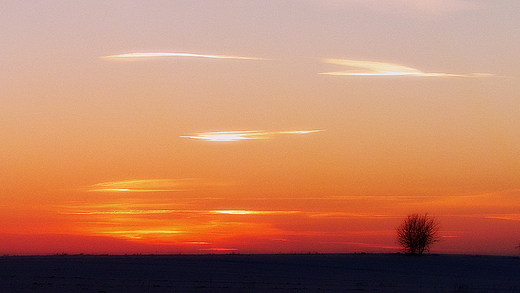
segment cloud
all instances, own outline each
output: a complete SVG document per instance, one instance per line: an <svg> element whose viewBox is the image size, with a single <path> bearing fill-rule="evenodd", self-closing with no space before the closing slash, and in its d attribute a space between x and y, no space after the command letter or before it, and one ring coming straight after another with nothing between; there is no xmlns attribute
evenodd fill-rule
<svg viewBox="0 0 520 293"><path fill-rule="evenodd" d="M407 76L430 77L485 77L494 76L496 75L485 73L455 74L451 73L428 73L412 68L396 64L370 61L349 60L341 59L323 59L324 63L332 64L350 67L350 69L345 71L340 71L320 73L320 74L325 75L348 76Z"/></svg>
<svg viewBox="0 0 520 293"><path fill-rule="evenodd" d="M474 1L464 0L389 0L381 1L369 0L367 4L374 9L382 9L391 12L401 11L410 12L423 12L436 14L437 13L453 12L476 9L482 6ZM381 2L386 2L385 5L381 5Z"/></svg>
<svg viewBox="0 0 520 293"><path fill-rule="evenodd" d="M144 216L156 214L163 214L186 215L190 216L199 215L212 215L216 216L221 215L252 215L295 214L303 212L293 210L289 211L265 210L233 210L229 209L225 210L193 210L187 209L163 208L168 206L161 204L142 204L112 203L90 204L83 203L81 204L71 204L59 206L58 207L60 214L75 215L82 215L86 216L93 215L112 215L124 217L125 216ZM157 207L164 207L161 209L157 209Z"/></svg>
<svg viewBox="0 0 520 293"><path fill-rule="evenodd" d="M192 179L147 179L143 180L132 180L120 181L106 182L95 184L89 187L88 190L95 192L120 192L139 191L143 192L154 191L174 191L183 190L186 186L186 185L192 181Z"/></svg>
<svg viewBox="0 0 520 293"><path fill-rule="evenodd" d="M152 192L175 191L184 191L207 187L220 186L225 186L230 185L229 183L204 181L204 180L193 178L184 178L182 179L147 179L131 180L117 181L98 183L87 187L86 190L92 192Z"/></svg>
<svg viewBox="0 0 520 293"><path fill-rule="evenodd" d="M234 248L209 248L207 249L200 249L198 250L207 251L223 252L230 251L238 251L238 249Z"/></svg>
<svg viewBox="0 0 520 293"><path fill-rule="evenodd" d="M330 6L347 5L354 5L366 7L374 11L390 14L404 14L413 15L419 14L423 15L426 14L431 15L445 13L449 13L479 9L485 6L484 5L473 0L314 0L314 2Z"/></svg>
<svg viewBox="0 0 520 293"><path fill-rule="evenodd" d="M215 210L208 213L213 214L234 215L256 215L277 214L291 214L300 213L302 212L296 211L268 211L248 210Z"/></svg>
<svg viewBox="0 0 520 293"><path fill-rule="evenodd" d="M391 215L383 214L375 214L363 213L365 214L357 213L335 212L311 212L313 213L309 213L309 217L312 218L334 218L338 219L353 218L373 219L390 218L388 219L400 218L400 216Z"/></svg>
<svg viewBox="0 0 520 293"><path fill-rule="evenodd" d="M271 139L275 136L287 134L305 134L319 132L324 130L303 130L301 131L279 131L275 132L263 131L233 131L213 132L209 132L197 133L190 135L181 136L179 137L187 138L204 140L209 141L229 141L252 140L267 140Z"/></svg>
<svg viewBox="0 0 520 293"><path fill-rule="evenodd" d="M196 54L190 53L165 53L157 52L159 53L147 52L143 53L130 53L114 55L100 57L107 60L126 60L147 58L168 57L191 57L200 58L221 59L227 59L250 60L266 60L262 58L250 57L237 56L215 55Z"/></svg>
<svg viewBox="0 0 520 293"><path fill-rule="evenodd" d="M518 214L499 214L485 215L482 217L489 219L510 220L508 221L520 221L520 214L516 213Z"/></svg>

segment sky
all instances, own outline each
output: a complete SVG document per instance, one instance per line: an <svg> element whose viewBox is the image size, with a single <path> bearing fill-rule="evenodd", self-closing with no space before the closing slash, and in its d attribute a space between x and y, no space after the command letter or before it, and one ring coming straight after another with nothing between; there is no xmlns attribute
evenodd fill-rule
<svg viewBox="0 0 520 293"><path fill-rule="evenodd" d="M111 253L290 253L397 252L396 229L409 213L428 213L439 221L441 240L432 246L432 253L517 255L520 242L520 45L519 0L315 0L235 1L213 0L177 1L98 0L0 1L0 254Z"/></svg>

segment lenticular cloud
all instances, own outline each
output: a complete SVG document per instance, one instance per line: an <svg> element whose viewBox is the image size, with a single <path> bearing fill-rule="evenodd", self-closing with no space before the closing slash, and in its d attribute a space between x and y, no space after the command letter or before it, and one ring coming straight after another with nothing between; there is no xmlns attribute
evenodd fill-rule
<svg viewBox="0 0 520 293"><path fill-rule="evenodd" d="M468 0L315 0L313 1L321 5L332 5L337 6L338 4L351 5L361 5L374 11L386 13L397 14L428 15L444 13L451 13L470 10L481 9L485 7L485 5L482 1Z"/></svg>
<svg viewBox="0 0 520 293"><path fill-rule="evenodd" d="M160 53L147 52L143 53L130 53L114 55L100 57L109 60L125 60L145 58L170 57L191 57L200 58L221 59L227 59L250 60L262 60L262 58L248 57L238 56L216 55L195 54L191 53Z"/></svg>
<svg viewBox="0 0 520 293"><path fill-rule="evenodd" d="M493 74L481 73L460 74L446 73L428 73L412 68L396 64L368 61L367 61L336 59L323 59L324 63L339 65L348 67L348 70L342 71L319 73L325 75L352 76L408 76L431 77L477 77L494 76Z"/></svg>
<svg viewBox="0 0 520 293"><path fill-rule="evenodd" d="M181 136L181 137L194 139L198 139L206 141L229 141L252 140L268 140L273 138L274 136L286 134L304 134L318 132L323 130L301 130L299 131L274 131L276 132L268 131L232 131L212 132L194 133L196 134Z"/></svg>

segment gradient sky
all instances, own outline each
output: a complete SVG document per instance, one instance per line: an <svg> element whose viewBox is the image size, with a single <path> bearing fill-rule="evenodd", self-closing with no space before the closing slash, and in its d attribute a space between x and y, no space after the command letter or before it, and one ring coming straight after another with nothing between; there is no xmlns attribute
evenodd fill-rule
<svg viewBox="0 0 520 293"><path fill-rule="evenodd" d="M431 250L438 253L513 254L520 240L520 0L413 0L139 1L135 0L21 1L0 1L0 254L96 253L198 253L221 252L258 253L301 252L398 252L395 229L408 213L428 213L436 216L440 223L442 240Z"/></svg>

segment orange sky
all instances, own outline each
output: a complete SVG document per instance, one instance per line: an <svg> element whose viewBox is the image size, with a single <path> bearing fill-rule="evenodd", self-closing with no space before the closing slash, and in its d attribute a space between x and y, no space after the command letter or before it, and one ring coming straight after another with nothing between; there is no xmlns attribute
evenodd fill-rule
<svg viewBox="0 0 520 293"><path fill-rule="evenodd" d="M520 241L520 77L518 1L390 0L384 2L344 0L248 1L232 4L221 1L169 1L152 3L128 0L5 3L0 11L0 116L0 254L94 253L202 253L223 252L256 253L303 252L398 252L395 229L409 213L428 213L439 218L442 240L431 250L438 253L514 254Z"/></svg>

